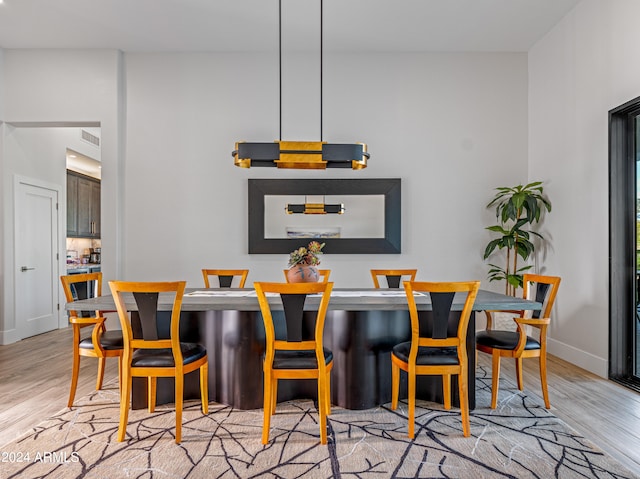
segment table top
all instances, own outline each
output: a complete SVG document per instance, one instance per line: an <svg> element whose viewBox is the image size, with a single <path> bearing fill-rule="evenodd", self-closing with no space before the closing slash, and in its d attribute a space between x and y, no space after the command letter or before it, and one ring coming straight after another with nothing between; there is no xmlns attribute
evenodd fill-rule
<svg viewBox="0 0 640 479"><path fill-rule="evenodd" d="M335 288L332 292L328 310L362 311L381 310L407 310L407 302L404 290L367 288L363 289L351 288ZM187 288L183 298L182 311L234 310L241 311L259 311L260 309L256 293L253 288L237 289L217 289ZM484 290L479 290L473 309L477 311L488 310L538 310L542 307L541 303ZM109 294L101 297L75 301L66 304L66 310L88 311L97 310L115 310L115 302ZM158 309L162 311L169 311L172 307L172 295L162 293L159 298ZM416 294L416 302L419 310L431 310L431 303L429 295ZM305 310L315 311L320 301L319 295L309 295L305 303ZM456 293L452 307L456 311L462 310L465 296L461 293ZM269 295L269 301L273 309L282 309L282 304L278 295ZM133 311L137 309L132 297L125 295L125 300L128 310Z"/></svg>

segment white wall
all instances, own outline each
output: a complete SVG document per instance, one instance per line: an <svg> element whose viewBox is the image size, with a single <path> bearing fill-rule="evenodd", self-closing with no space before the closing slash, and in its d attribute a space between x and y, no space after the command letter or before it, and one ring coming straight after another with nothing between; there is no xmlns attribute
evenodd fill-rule
<svg viewBox="0 0 640 479"><path fill-rule="evenodd" d="M553 247L544 260L546 273L563 276L551 333L550 352L606 378L608 368L608 110L640 95L640 65L637 61L640 33L635 22L640 16L640 3L633 0L617 0L613 2L585 0L566 16L562 22L532 48L529 54L529 177L549 180L548 192L555 210L546 219L545 226L552 238Z"/></svg>
<svg viewBox="0 0 640 479"><path fill-rule="evenodd" d="M288 255L247 255L247 178L355 178L400 177L403 182L403 253L399 255L324 255L322 267L333 269L332 278L340 286L370 285L370 267L417 267L422 279L483 279L485 288L497 289L502 286L488 283L482 253L490 234L483 229L495 219L485 207L497 186L527 181L527 58L525 54L455 54L433 53L330 55L325 56L324 101L324 139L333 142L367 141L372 156L367 169L357 172L342 170L285 172L267 168L241 169L233 166L231 152L237 140L270 141L278 138L278 75L276 59L256 54L122 54L112 51L5 50L6 119L15 123L97 122L101 125L103 174L102 241L104 279L187 279L190 286L200 286L202 267L249 267L250 280L280 280ZM318 127L310 120L296 126L299 134L317 135ZM4 219L5 238L12 235L12 223ZM13 312L9 300L3 310L5 321ZM12 284L3 288L3 298L10 300ZM13 255L5 247L4 260ZM4 178L17 172L5 171Z"/></svg>
<svg viewBox="0 0 640 479"><path fill-rule="evenodd" d="M4 195L0 195L0 225L3 225L0 229L0 332L4 329L3 325L6 308L6 300L4 292L5 288L5 264L8 251L5 244L3 232L5 228L5 202ZM5 96L4 65L4 50L0 48L0 179L6 176L4 163L4 159L5 113L4 100Z"/></svg>
<svg viewBox="0 0 640 479"><path fill-rule="evenodd" d="M100 128L86 127L68 127L59 129L60 134L60 138L67 146L67 148L99 162L101 161L101 155L100 146L88 141L82 137L83 131L100 138ZM99 177L95 172L84 171L90 176Z"/></svg>
<svg viewBox="0 0 640 479"><path fill-rule="evenodd" d="M525 54L423 54L393 54L326 55L325 62L324 95L324 140L336 142L366 141L372 156L366 170L285 171L268 168L241 169L233 166L231 152L236 140L271 141L278 138L278 107L277 62L265 55L237 54L126 54L127 90L127 142L124 237L126 244L124 275L127 279L184 278L194 287L202 284L200 268L249 267L249 283L258 280L280 280L288 255L247 255L247 178L350 178L401 177L403 193L403 253L399 255L324 255L322 266L332 269L332 278L340 287L370 285L370 267L417 267L422 279L485 279L487 268L481 257L489 235L483 228L494 221L492 212L484 209L496 186L527 181L527 75ZM318 125L305 124L297 130L304 129L317 141Z"/></svg>
<svg viewBox="0 0 640 479"><path fill-rule="evenodd" d="M5 91L4 86L4 50L0 48L0 122L4 121L5 102L4 101L5 96L4 91Z"/></svg>
<svg viewBox="0 0 640 479"><path fill-rule="evenodd" d="M101 125L102 143L102 160L108 172L103 179L103 190L109 202L103 206L102 226L106 232L103 236L102 245L109 245L108 253L104 255L106 274L114 275L116 270L116 237L119 230L115 210L119 202L117 193L119 169L119 129L122 122L119 99L123 94L120 87L120 55L117 51L85 50L3 50L4 64L4 76L0 76L0 91L5 90L4 116L0 118L7 122L2 133L2 220L2 270L3 280L1 292L2 316L0 320L0 342L10 341L14 325L13 244L13 179L16 174L64 185L65 159L63 150L58 157L55 151L57 142L46 129L56 126L85 124L90 125ZM33 135L38 135L38 126L44 128L41 136L31 142L25 140ZM64 242L60 256L64 258Z"/></svg>

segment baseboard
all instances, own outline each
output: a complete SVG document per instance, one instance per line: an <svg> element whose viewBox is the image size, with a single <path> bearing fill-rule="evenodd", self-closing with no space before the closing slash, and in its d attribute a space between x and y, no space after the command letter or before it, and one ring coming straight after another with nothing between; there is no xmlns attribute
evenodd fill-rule
<svg viewBox="0 0 640 479"><path fill-rule="evenodd" d="M61 311L58 317L58 329L63 329L69 326L70 326L69 320L67 315L66 312Z"/></svg>
<svg viewBox="0 0 640 479"><path fill-rule="evenodd" d="M584 369L603 378L608 378L608 360L604 359L565 343L549 338L548 339L548 353L553 355Z"/></svg>
<svg viewBox="0 0 640 479"><path fill-rule="evenodd" d="M0 331L0 345L6 345L14 343L21 339L18 334L16 328L8 330Z"/></svg>

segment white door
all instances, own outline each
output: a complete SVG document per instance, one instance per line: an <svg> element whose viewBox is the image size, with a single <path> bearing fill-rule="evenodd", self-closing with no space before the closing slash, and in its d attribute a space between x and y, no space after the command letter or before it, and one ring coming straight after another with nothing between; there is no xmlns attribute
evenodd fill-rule
<svg viewBox="0 0 640 479"><path fill-rule="evenodd" d="M59 193L55 190L30 184L26 181L21 180L16 182L15 201L15 221L16 225L15 250L15 295L16 327L19 337L24 338L56 329L58 325L58 213L57 206Z"/></svg>

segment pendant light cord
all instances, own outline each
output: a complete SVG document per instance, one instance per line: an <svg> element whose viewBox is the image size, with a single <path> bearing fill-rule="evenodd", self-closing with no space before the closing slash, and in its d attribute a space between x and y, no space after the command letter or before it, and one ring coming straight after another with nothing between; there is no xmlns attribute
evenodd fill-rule
<svg viewBox="0 0 640 479"><path fill-rule="evenodd" d="M320 0L320 141L323 142L323 0ZM282 0L279 0L279 140L282 141Z"/></svg>
<svg viewBox="0 0 640 479"><path fill-rule="evenodd" d="M279 0L279 140L282 141L282 0Z"/></svg>
<svg viewBox="0 0 640 479"><path fill-rule="evenodd" d="M323 0L320 0L320 141L323 142Z"/></svg>

